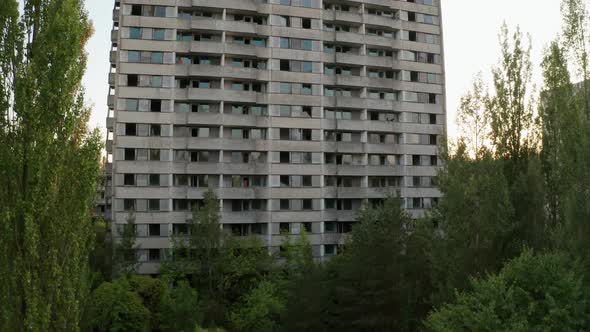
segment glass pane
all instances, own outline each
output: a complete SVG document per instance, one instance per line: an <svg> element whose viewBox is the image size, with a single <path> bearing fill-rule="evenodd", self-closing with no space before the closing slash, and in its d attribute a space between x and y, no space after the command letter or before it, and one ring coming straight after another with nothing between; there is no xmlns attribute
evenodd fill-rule
<svg viewBox="0 0 590 332"><path fill-rule="evenodd" d="M154 29L153 32L153 39L156 40L164 40L165 38L165 29Z"/></svg>
<svg viewBox="0 0 590 332"><path fill-rule="evenodd" d="M140 52L138 51L128 51L128 62L132 62L135 63L140 62Z"/></svg>
<svg viewBox="0 0 590 332"><path fill-rule="evenodd" d="M133 39L141 39L141 34L142 36L141 29L142 28L136 27L131 27L130 30L130 38Z"/></svg>
<svg viewBox="0 0 590 332"><path fill-rule="evenodd" d="M151 55L151 63L156 64L162 64L163 62L163 53L161 52L153 52Z"/></svg>

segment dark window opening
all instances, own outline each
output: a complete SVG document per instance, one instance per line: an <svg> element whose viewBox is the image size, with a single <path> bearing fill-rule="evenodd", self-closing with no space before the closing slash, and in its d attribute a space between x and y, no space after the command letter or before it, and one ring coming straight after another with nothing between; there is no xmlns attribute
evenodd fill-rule
<svg viewBox="0 0 590 332"><path fill-rule="evenodd" d="M140 5L132 5L131 15L136 16L141 16L142 14L142 6Z"/></svg>
<svg viewBox="0 0 590 332"><path fill-rule="evenodd" d="M134 123L126 123L125 126L125 135L128 136L136 136L137 133L136 128L136 124Z"/></svg>
<svg viewBox="0 0 590 332"><path fill-rule="evenodd" d="M153 112L161 112L161 108L162 102L161 100L151 100L150 107L150 111Z"/></svg>
<svg viewBox="0 0 590 332"><path fill-rule="evenodd" d="M127 77L127 85L130 87L137 87L138 85L138 75L134 74L128 74Z"/></svg>

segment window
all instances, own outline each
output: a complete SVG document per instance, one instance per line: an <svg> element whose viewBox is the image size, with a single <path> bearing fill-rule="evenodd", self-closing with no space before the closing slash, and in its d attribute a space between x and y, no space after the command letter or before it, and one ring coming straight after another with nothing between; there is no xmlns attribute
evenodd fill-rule
<svg viewBox="0 0 590 332"><path fill-rule="evenodd" d="M337 227L336 226L336 222L330 222L326 221L325 223L324 221L324 231L327 233L332 233L336 232Z"/></svg>
<svg viewBox="0 0 590 332"><path fill-rule="evenodd" d="M140 5L132 5L131 8L131 15L134 16L141 16L142 14L142 6Z"/></svg>
<svg viewBox="0 0 590 332"><path fill-rule="evenodd" d="M325 199L325 208L328 209L335 209L336 207L336 200L334 199Z"/></svg>
<svg viewBox="0 0 590 332"><path fill-rule="evenodd" d="M312 40L301 40L301 49L303 50L307 50L311 51L312 49Z"/></svg>
<svg viewBox="0 0 590 332"><path fill-rule="evenodd" d="M141 39L142 37L142 31L140 27L131 27L129 31L129 38L132 39Z"/></svg>
<svg viewBox="0 0 590 332"><path fill-rule="evenodd" d="M124 151L124 160L129 161L135 160L135 149L131 148L126 148Z"/></svg>
<svg viewBox="0 0 590 332"><path fill-rule="evenodd" d="M281 199L280 202L280 210L289 210L290 208L290 201L287 199Z"/></svg>
<svg viewBox="0 0 590 332"><path fill-rule="evenodd" d="M286 163L286 164L290 163L290 157L289 152L282 152L284 151L280 152L280 163Z"/></svg>
<svg viewBox="0 0 590 332"><path fill-rule="evenodd" d="M124 211L134 211L135 209L135 200L133 199L124 199L123 202L124 207Z"/></svg>
<svg viewBox="0 0 590 332"><path fill-rule="evenodd" d="M125 135L128 136L136 136L136 124L134 123L126 123L125 126Z"/></svg>
<svg viewBox="0 0 590 332"><path fill-rule="evenodd" d="M166 17L166 7L162 6L155 6L154 11L154 16L159 17Z"/></svg>
<svg viewBox="0 0 590 332"><path fill-rule="evenodd" d="M165 29L154 29L153 32L153 40L165 40Z"/></svg>
<svg viewBox="0 0 590 332"><path fill-rule="evenodd" d="M128 74L127 77L127 86L133 87L137 87L138 85L138 75L136 74Z"/></svg>
<svg viewBox="0 0 590 332"><path fill-rule="evenodd" d="M281 59L280 62L280 70L283 71L289 71L290 69L290 62L289 60Z"/></svg>
<svg viewBox="0 0 590 332"><path fill-rule="evenodd" d="M163 64L163 53L161 52L152 52L151 55L150 63L155 64Z"/></svg>
<svg viewBox="0 0 590 332"><path fill-rule="evenodd" d="M280 85L280 93L285 94L291 94L292 92L292 85L291 83L281 82Z"/></svg>
<svg viewBox="0 0 590 332"><path fill-rule="evenodd" d="M282 26L289 27L291 26L290 21L290 17L288 16L278 16L279 20L278 25Z"/></svg>
<svg viewBox="0 0 590 332"><path fill-rule="evenodd" d="M157 124L154 124L150 125L150 136L154 137L158 137L161 136L161 125Z"/></svg>
<svg viewBox="0 0 590 332"><path fill-rule="evenodd" d="M160 235L160 224L149 224L148 229L148 235L151 237L159 237Z"/></svg>
<svg viewBox="0 0 590 332"><path fill-rule="evenodd" d="M302 176L302 186L305 187L312 187L312 176L308 175L304 175L306 176Z"/></svg>
<svg viewBox="0 0 590 332"><path fill-rule="evenodd" d="M337 209L340 210L352 210L352 200L348 199L337 200Z"/></svg>
<svg viewBox="0 0 590 332"><path fill-rule="evenodd" d="M150 174L149 177L149 185L152 186L160 186L160 175L158 174Z"/></svg>
<svg viewBox="0 0 590 332"><path fill-rule="evenodd" d="M431 163L430 161L431 166L437 166L438 164L438 160L437 156L430 156L430 159Z"/></svg>
<svg viewBox="0 0 590 332"><path fill-rule="evenodd" d="M324 245L324 255L327 256L332 256L336 254L336 245L334 244L328 244Z"/></svg>
<svg viewBox="0 0 590 332"><path fill-rule="evenodd" d="M150 86L153 87L162 87L163 85L163 81L162 76L150 76Z"/></svg>
<svg viewBox="0 0 590 332"><path fill-rule="evenodd" d="M301 94L304 95L312 95L312 85L310 84L302 84L301 90Z"/></svg>
<svg viewBox="0 0 590 332"><path fill-rule="evenodd" d="M437 124L437 118L436 114L429 114L429 123L432 124Z"/></svg>
<svg viewBox="0 0 590 332"><path fill-rule="evenodd" d="M128 62L135 63L139 63L140 61L140 52L138 51L128 51Z"/></svg>
<svg viewBox="0 0 590 332"><path fill-rule="evenodd" d="M160 100L151 100L150 105L150 112L161 112L162 101Z"/></svg>
<svg viewBox="0 0 590 332"><path fill-rule="evenodd" d="M279 223L279 230L281 234L285 234L290 232L290 224L288 223Z"/></svg>
<svg viewBox="0 0 590 332"><path fill-rule="evenodd" d="M158 149L150 149L149 158L150 161L160 161L160 150Z"/></svg>
<svg viewBox="0 0 590 332"><path fill-rule="evenodd" d="M312 223L310 222L306 222L302 223L303 231L304 229L306 233L312 233Z"/></svg>
<svg viewBox="0 0 590 332"><path fill-rule="evenodd" d="M160 259L160 249L149 249L148 261L159 261Z"/></svg>
<svg viewBox="0 0 590 332"><path fill-rule="evenodd" d="M429 98L428 100L429 104L437 104L437 98L436 94L428 94L428 98Z"/></svg>
<svg viewBox="0 0 590 332"><path fill-rule="evenodd" d="M186 224L173 224L173 234L178 235L187 235L188 233L188 225Z"/></svg>
<svg viewBox="0 0 590 332"><path fill-rule="evenodd" d="M132 186L135 185L135 175L133 174L124 174L124 185L128 186Z"/></svg>
<svg viewBox="0 0 590 332"><path fill-rule="evenodd" d="M418 155L413 155L412 158L412 165L415 166L420 166L421 164L421 157Z"/></svg>
<svg viewBox="0 0 590 332"><path fill-rule="evenodd" d="M312 210L313 208L313 203L312 199L303 199L302 202L302 209L305 210Z"/></svg>
<svg viewBox="0 0 590 332"><path fill-rule="evenodd" d="M302 28L307 29L311 29L311 19L307 18L303 18L302 21Z"/></svg>
<svg viewBox="0 0 590 332"><path fill-rule="evenodd" d="M290 178L290 176L286 175L281 175L280 178L280 186L283 187L290 187L291 183Z"/></svg>
<svg viewBox="0 0 590 332"><path fill-rule="evenodd" d="M437 145L437 135L429 135L429 144L432 145Z"/></svg>

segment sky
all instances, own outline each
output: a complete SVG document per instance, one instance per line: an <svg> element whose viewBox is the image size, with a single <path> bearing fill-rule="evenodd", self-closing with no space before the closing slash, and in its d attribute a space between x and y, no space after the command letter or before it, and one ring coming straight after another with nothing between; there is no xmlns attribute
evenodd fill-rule
<svg viewBox="0 0 590 332"><path fill-rule="evenodd" d="M522 31L532 35L532 60L535 68L534 81L540 88L541 82L539 66L545 46L559 35L561 27L560 8L560 0L442 0L443 31L445 58L448 133L452 137L456 135L456 112L461 96L465 94L471 85L474 75L481 72L486 82L491 82L491 67L497 63L499 54L498 34L504 21L513 30L518 24ZM93 110L90 125L104 130L107 113L108 76L109 68L110 34L112 27L112 12L114 0L86 0L86 6L94 25L95 33L87 45L88 59L88 66L84 81L88 105Z"/></svg>

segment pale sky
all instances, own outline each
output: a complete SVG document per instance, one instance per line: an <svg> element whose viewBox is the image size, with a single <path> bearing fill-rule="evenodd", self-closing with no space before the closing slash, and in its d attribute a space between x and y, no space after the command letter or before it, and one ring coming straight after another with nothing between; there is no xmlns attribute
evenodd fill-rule
<svg viewBox="0 0 590 332"><path fill-rule="evenodd" d="M544 47L559 34L561 22L560 11L560 0L442 0L447 92L447 105L449 133L452 137L456 131L455 121L457 106L462 95L469 89L473 76L481 71L485 81L490 82L490 67L498 62L499 51L497 35L503 22L506 21L510 28L520 25L522 31L531 34L533 43L532 58L535 69L535 81L540 87L541 83L539 66ZM86 0L86 6L94 24L95 32L87 46L88 56L88 67L84 82L86 88L87 102L93 110L90 126L104 130L107 114L108 74L109 68L110 34L112 27L112 18L113 0Z"/></svg>

